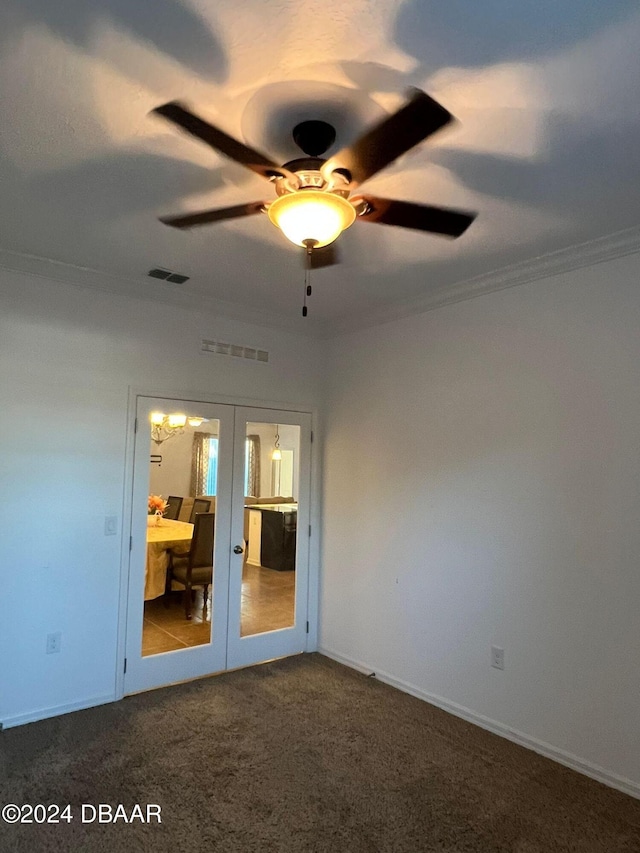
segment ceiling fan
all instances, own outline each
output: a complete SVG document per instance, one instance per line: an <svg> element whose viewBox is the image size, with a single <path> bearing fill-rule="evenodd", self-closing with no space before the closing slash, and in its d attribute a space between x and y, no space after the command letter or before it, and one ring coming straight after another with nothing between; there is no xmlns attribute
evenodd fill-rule
<svg viewBox="0 0 640 853"><path fill-rule="evenodd" d="M455 238L460 236L476 218L474 213L384 198L366 194L351 194L364 182L422 141L453 120L452 114L423 91L415 89L409 92L407 102L397 111L367 131L357 140L328 159L321 157L335 141L335 129L329 123L318 120L304 120L293 129L293 139L305 156L280 165L200 118L179 102L171 102L152 110L226 156L274 183L277 196L273 201L258 201L190 214L160 218L162 222L176 228L183 229L266 212L273 224L279 227L290 241L306 249L309 266L316 268L336 263L337 257L330 244L356 220L408 228Z"/></svg>

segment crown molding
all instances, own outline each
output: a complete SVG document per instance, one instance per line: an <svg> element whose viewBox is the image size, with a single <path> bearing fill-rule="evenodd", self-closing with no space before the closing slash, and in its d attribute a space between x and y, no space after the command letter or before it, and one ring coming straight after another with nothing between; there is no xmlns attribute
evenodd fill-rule
<svg viewBox="0 0 640 853"><path fill-rule="evenodd" d="M364 315L356 328L363 329L411 316L501 290L549 278L563 273L612 260L640 252L640 225L526 260L481 275L438 288L420 296ZM355 330L354 325L345 324L334 327L329 336L333 337Z"/></svg>
<svg viewBox="0 0 640 853"><path fill-rule="evenodd" d="M192 286L187 290L178 290L182 285L171 285L157 279L150 280L146 277L130 277L108 273L88 267L0 248L0 269L90 290L147 302L151 301L171 305L191 311L197 306L197 310L249 324L276 328L296 334L318 336L325 326L305 320L304 330L300 326L300 321L296 318L276 314L217 298Z"/></svg>
<svg viewBox="0 0 640 853"><path fill-rule="evenodd" d="M152 291L146 278L118 276L91 268L0 248L0 268L79 287L146 301L152 300L193 311L196 300L199 310L245 323L281 329L296 334L314 337L331 338L433 310L490 293L544 279L570 271L605 262L640 252L640 225L491 271L478 276L434 289L416 298L380 308L366 314L355 323L348 318L325 322L306 319L302 329L299 319L267 312L236 303L218 299L192 286L185 292L154 278Z"/></svg>

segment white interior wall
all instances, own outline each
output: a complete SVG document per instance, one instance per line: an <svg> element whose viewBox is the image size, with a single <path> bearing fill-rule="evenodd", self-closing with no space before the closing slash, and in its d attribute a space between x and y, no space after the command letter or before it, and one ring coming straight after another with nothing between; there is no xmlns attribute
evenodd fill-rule
<svg viewBox="0 0 640 853"><path fill-rule="evenodd" d="M638 467L638 258L628 257L330 341L332 353L326 427L322 642L327 651L402 681L409 688L518 731L638 785L640 748L637 663L640 647L636 609L639 598ZM138 302L0 271L1 474L12 499L0 536L3 642L0 646L0 720L13 722L113 697L121 537L104 537L104 516L117 515L121 532L128 385L158 396L179 390L313 405L323 348L290 335L151 303ZM201 337L231 339L271 350L269 368L200 355L197 345ZM501 673L489 667L489 644L506 648L506 670ZM46 633L63 632L61 655L45 655Z"/></svg>
<svg viewBox="0 0 640 853"><path fill-rule="evenodd" d="M640 532L640 374L640 258L635 254L343 337L333 342L325 428L323 564L320 648L508 733L513 729L551 754L569 761L640 794L640 623L638 619ZM490 645L505 648L505 671L490 668Z"/></svg>
<svg viewBox="0 0 640 853"><path fill-rule="evenodd" d="M115 687L128 395L130 386L156 397L178 392L193 400L199 393L308 407L314 405L314 388L318 386L319 346L298 336L157 303L138 301L0 270L0 430L0 470L4 492L12 496L1 524L0 549L2 642L0 646L0 721L12 723L113 698ZM270 351L269 365L200 354L201 337L261 347ZM61 653L45 655L46 635L62 631ZM118 516L118 536L105 536L105 516Z"/></svg>
<svg viewBox="0 0 640 853"><path fill-rule="evenodd" d="M293 425L280 424L280 448L285 451L289 450L293 452L292 488L291 492L281 489L279 494L284 497L292 496L297 502L299 494L299 472L300 450L300 428Z"/></svg>

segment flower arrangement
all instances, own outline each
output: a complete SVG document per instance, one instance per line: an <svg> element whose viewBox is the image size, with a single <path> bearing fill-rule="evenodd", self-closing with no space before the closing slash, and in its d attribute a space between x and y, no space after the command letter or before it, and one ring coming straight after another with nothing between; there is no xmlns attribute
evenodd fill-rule
<svg viewBox="0 0 640 853"><path fill-rule="evenodd" d="M154 515L162 517L169 505L168 502L159 495L148 495L148 515Z"/></svg>

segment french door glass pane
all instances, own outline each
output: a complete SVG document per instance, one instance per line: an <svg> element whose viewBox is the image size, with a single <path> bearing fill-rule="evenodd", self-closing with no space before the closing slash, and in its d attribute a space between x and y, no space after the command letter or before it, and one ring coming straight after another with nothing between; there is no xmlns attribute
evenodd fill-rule
<svg viewBox="0 0 640 853"><path fill-rule="evenodd" d="M248 422L246 426L244 483L245 487L244 520L245 555L242 583L240 633L242 637L293 627L295 623L297 511L299 491L300 426L271 423Z"/></svg>
<svg viewBox="0 0 640 853"><path fill-rule="evenodd" d="M208 644L211 640L213 541L211 530L215 531L215 509L217 489L217 456L220 422L216 419L202 419L196 411L153 412L148 426L150 438L149 488L142 653L143 657ZM203 513L201 520L195 524L197 515ZM154 506L160 506L160 513L155 514ZM192 536L197 528L198 542ZM190 551L192 567L189 574Z"/></svg>
<svg viewBox="0 0 640 853"><path fill-rule="evenodd" d="M206 494L216 496L217 480L218 456L218 437L212 438L209 439L209 454L207 478L207 485Z"/></svg>

